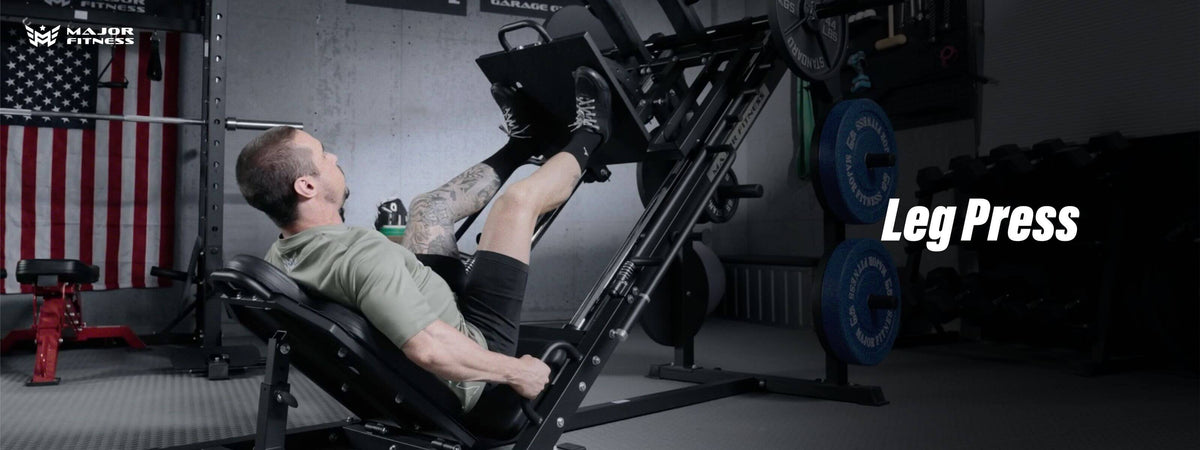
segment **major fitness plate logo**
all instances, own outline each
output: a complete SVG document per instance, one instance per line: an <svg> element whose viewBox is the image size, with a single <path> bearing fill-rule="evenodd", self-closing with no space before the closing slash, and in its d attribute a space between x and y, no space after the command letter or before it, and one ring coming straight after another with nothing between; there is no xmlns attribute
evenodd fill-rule
<svg viewBox="0 0 1200 450"><path fill-rule="evenodd" d="M66 35L65 44L70 45L134 45L134 28L124 27L75 27L68 25L65 27ZM49 26L32 24L25 22L29 44L36 47L41 46L50 47L57 43L62 25Z"/></svg>

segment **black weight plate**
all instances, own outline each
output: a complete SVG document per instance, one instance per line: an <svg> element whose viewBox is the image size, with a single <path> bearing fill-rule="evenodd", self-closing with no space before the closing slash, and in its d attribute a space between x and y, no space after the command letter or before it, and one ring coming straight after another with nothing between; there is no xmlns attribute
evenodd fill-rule
<svg viewBox="0 0 1200 450"><path fill-rule="evenodd" d="M815 7L827 1L815 0L810 1L798 0L773 0L768 8L768 18L772 43L777 49L793 73L803 78L813 81L825 80L839 73L847 52L848 39L846 17L840 15L822 19L815 18Z"/></svg>
<svg viewBox="0 0 1200 450"><path fill-rule="evenodd" d="M667 177L677 161L671 160L646 160L638 163L637 170L637 186L639 197L644 207L649 205L655 194ZM738 207L740 199L735 198L725 199L718 199L716 193L705 206L703 213L698 217L698 223L727 223L732 218ZM735 173L730 170L720 184L724 185L737 185L738 181Z"/></svg>
<svg viewBox="0 0 1200 450"><path fill-rule="evenodd" d="M900 276L890 254L879 241L871 239L850 239L841 243L822 263L815 275L813 311L815 330L826 351L847 364L876 365L889 353L900 330L901 296ZM869 309L868 300L871 295L884 295L897 297L896 309Z"/></svg>
<svg viewBox="0 0 1200 450"><path fill-rule="evenodd" d="M724 267L720 260L719 256L706 245L699 241L695 241L693 247L704 269L708 286L708 293L707 314L711 314L716 310L724 296L727 281Z"/></svg>
<svg viewBox="0 0 1200 450"><path fill-rule="evenodd" d="M706 263L700 253L708 250L701 242L693 241L692 245L686 245L681 249L682 259L674 262L657 287L651 294L651 300L643 310L639 320L645 333L655 342L665 346L675 346L682 345L699 331L708 313L714 290L724 293L724 274L718 263L717 270L710 273L710 263ZM682 312L674 307L678 304L684 308Z"/></svg>
<svg viewBox="0 0 1200 450"><path fill-rule="evenodd" d="M719 198L719 194L714 194L705 206L705 210L701 217L700 223L712 222L713 223L725 223L732 219L737 210L740 200L737 198ZM730 169L720 183L723 186L735 186L739 184L735 173Z"/></svg>
<svg viewBox="0 0 1200 450"><path fill-rule="evenodd" d="M676 162L672 160L646 160L637 163L637 187L639 196L644 207L649 205L655 194L667 177Z"/></svg>

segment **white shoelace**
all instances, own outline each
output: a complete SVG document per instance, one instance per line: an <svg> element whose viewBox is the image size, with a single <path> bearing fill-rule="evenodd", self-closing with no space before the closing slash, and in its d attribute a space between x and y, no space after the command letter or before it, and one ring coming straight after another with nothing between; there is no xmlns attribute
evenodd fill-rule
<svg viewBox="0 0 1200 450"><path fill-rule="evenodd" d="M504 124L499 128L511 138L526 139L531 137L524 133L528 130L529 126L530 125L518 126L510 107L503 107L502 109Z"/></svg>
<svg viewBox="0 0 1200 450"><path fill-rule="evenodd" d="M584 127L589 127L594 130L598 130L598 125L595 108L595 99L576 96L576 116L575 121L569 126L572 132Z"/></svg>

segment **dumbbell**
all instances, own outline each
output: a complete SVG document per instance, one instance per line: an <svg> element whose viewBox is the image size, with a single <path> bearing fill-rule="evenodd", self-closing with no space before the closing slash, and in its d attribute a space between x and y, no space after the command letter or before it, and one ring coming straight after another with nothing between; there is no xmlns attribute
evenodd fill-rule
<svg viewBox="0 0 1200 450"><path fill-rule="evenodd" d="M1006 144L992 149L989 153L988 158L989 165L988 170L989 174L1004 177L1025 175L1033 171L1035 159L1038 155L1032 150L1022 150L1017 144Z"/></svg>
<svg viewBox="0 0 1200 450"><path fill-rule="evenodd" d="M958 317L961 299L962 280L957 271L950 267L938 267L928 273L921 284L921 293L920 297L921 309L926 312L930 320L936 324L944 324Z"/></svg>
<svg viewBox="0 0 1200 450"><path fill-rule="evenodd" d="M917 182L920 190L918 196L927 193L934 193L971 184L987 174L987 166L983 160L967 155L960 155L951 159L949 171L943 172L938 166L931 166L919 170L917 176Z"/></svg>
<svg viewBox="0 0 1200 450"><path fill-rule="evenodd" d="M1083 168L1091 162L1093 158L1088 150L1084 147L1068 144L1058 137L1041 141L1032 147L1036 151L1044 155L1044 162L1038 167L1057 171Z"/></svg>
<svg viewBox="0 0 1200 450"><path fill-rule="evenodd" d="M1032 295L1032 290L1028 289L1023 279L1010 277L997 279L976 273L970 273L960 277L958 299L962 316L985 328L996 329L1018 326L1029 318L1030 309L1038 305L1037 297Z"/></svg>
<svg viewBox="0 0 1200 450"><path fill-rule="evenodd" d="M855 70L857 74L851 80L852 85L851 92L856 93L872 87L871 79L865 72L865 63L866 55L864 51L859 51L850 55L846 63Z"/></svg>
<svg viewBox="0 0 1200 450"><path fill-rule="evenodd" d="M1113 132L1092 137L1085 145L1068 144L1058 137L1041 141L1033 146L1034 151L1044 153L1047 157L1055 159L1056 166L1070 168L1081 168L1092 162L1095 156L1102 154L1122 151L1131 147L1130 143L1120 132Z"/></svg>
<svg viewBox="0 0 1200 450"><path fill-rule="evenodd" d="M997 317L996 312L1000 302L1004 297L994 289L995 283L978 273L969 273L961 276L959 297L961 306L961 315L981 326L987 327L996 322Z"/></svg>
<svg viewBox="0 0 1200 450"><path fill-rule="evenodd" d="M1069 297L1065 298L1050 298L1036 306L1035 314L1037 319L1038 325L1045 327L1059 327L1073 323L1078 322L1083 309L1084 304L1082 299L1078 297Z"/></svg>
<svg viewBox="0 0 1200 450"><path fill-rule="evenodd" d="M953 268L943 267L929 272L925 278L918 274L901 276L901 296L903 300L902 317L900 322L902 335L924 335L932 330L939 333L944 332L942 325L958 317L959 285L958 274ZM907 268L898 267L898 273L908 274Z"/></svg>
<svg viewBox="0 0 1200 450"><path fill-rule="evenodd" d="M1033 170L1039 154L1032 150L1025 150L1015 144L1005 144L992 149L986 157L970 160L960 157L958 166L967 169L961 178L963 183L959 186L973 184L980 181L986 177L996 181L1001 181L1030 174Z"/></svg>
<svg viewBox="0 0 1200 450"><path fill-rule="evenodd" d="M1113 132L1095 136L1089 139L1087 146L1092 152L1119 151L1128 150L1132 144L1119 132Z"/></svg>

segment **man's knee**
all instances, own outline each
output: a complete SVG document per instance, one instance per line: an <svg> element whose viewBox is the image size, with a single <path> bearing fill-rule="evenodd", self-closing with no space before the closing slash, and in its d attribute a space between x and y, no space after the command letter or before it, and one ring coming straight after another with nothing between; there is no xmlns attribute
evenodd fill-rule
<svg viewBox="0 0 1200 450"><path fill-rule="evenodd" d="M410 208L410 216L416 216L427 215L432 211L438 211L446 209L449 199L441 192L435 190L416 195L409 204Z"/></svg>
<svg viewBox="0 0 1200 450"><path fill-rule="evenodd" d="M522 180L511 185L497 198L494 208L505 211L514 212L524 212L533 214L537 213L541 206L542 193L537 190L533 184L526 180Z"/></svg>

